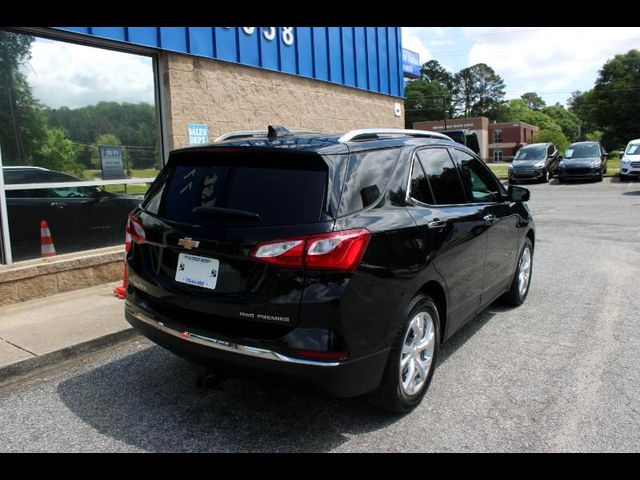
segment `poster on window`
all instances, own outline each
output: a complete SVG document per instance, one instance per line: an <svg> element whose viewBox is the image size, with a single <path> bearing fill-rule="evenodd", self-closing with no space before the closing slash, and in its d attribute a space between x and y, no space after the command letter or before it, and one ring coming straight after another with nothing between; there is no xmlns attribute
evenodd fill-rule
<svg viewBox="0 0 640 480"><path fill-rule="evenodd" d="M99 147L102 170L102 176L103 180L122 179L126 178L123 161L122 152L122 147L116 146L101 146Z"/></svg>

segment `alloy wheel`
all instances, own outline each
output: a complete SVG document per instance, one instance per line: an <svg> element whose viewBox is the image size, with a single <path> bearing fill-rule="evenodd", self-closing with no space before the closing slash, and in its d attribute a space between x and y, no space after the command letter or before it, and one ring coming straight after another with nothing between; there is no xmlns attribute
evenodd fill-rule
<svg viewBox="0 0 640 480"><path fill-rule="evenodd" d="M518 271L518 290L522 298L525 295L529 286L529 282L531 273L531 248L527 245L523 251L519 262Z"/></svg>
<svg viewBox="0 0 640 480"><path fill-rule="evenodd" d="M435 329L432 316L427 312L418 312L412 319L405 334L400 357L400 384L403 391L406 395L412 396L417 394L424 386L428 377L433 359L435 344Z"/></svg>

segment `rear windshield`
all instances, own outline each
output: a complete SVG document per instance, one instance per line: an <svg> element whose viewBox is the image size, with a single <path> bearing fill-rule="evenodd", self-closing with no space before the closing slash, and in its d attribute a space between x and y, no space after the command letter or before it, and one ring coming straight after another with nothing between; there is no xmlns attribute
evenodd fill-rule
<svg viewBox="0 0 640 480"><path fill-rule="evenodd" d="M311 223L320 221L324 205L327 177L326 165L302 155L297 158L262 155L245 154L194 155L190 158L170 163L166 174L159 177L159 184L154 185L143 205L146 210L170 221L192 224L203 224L221 221L203 218L192 210L197 207L215 207L238 210L258 214L260 219L252 224L263 225L285 225Z"/></svg>

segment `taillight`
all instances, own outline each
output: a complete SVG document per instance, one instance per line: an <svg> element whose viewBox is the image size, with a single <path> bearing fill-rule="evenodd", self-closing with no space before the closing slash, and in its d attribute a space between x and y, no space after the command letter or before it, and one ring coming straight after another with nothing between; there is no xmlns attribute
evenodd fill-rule
<svg viewBox="0 0 640 480"><path fill-rule="evenodd" d="M264 243L258 245L251 254L252 257L260 261L285 267L302 268L303 264L302 262L304 250L304 239L293 239Z"/></svg>
<svg viewBox="0 0 640 480"><path fill-rule="evenodd" d="M352 271L356 269L360 262L370 238L370 231L363 229L356 229L326 234L315 235L307 239L305 249L304 266L309 269L330 269Z"/></svg>
<svg viewBox="0 0 640 480"><path fill-rule="evenodd" d="M355 229L343 231L298 238L286 239L262 243L256 246L251 253L251 257L257 260L283 267L328 270L352 271L357 268L370 238L370 232L365 229Z"/></svg>
<svg viewBox="0 0 640 480"><path fill-rule="evenodd" d="M142 224L130 213L126 225L126 250L129 251L132 242L139 243L144 243L146 240L146 236L144 228Z"/></svg>

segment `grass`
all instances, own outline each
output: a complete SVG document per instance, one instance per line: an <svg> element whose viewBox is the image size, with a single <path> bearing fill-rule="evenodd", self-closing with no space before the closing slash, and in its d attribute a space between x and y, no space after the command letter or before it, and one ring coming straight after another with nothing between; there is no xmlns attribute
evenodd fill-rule
<svg viewBox="0 0 640 480"><path fill-rule="evenodd" d="M103 187L106 191L113 193L123 193L136 195L143 194L148 190L148 184L135 184L133 185L107 185ZM159 171L158 169L151 168L147 169L131 170L131 178L153 178L157 175ZM102 172L101 170L93 169L89 169L84 171L82 176L84 180L92 180L101 178Z"/></svg>

